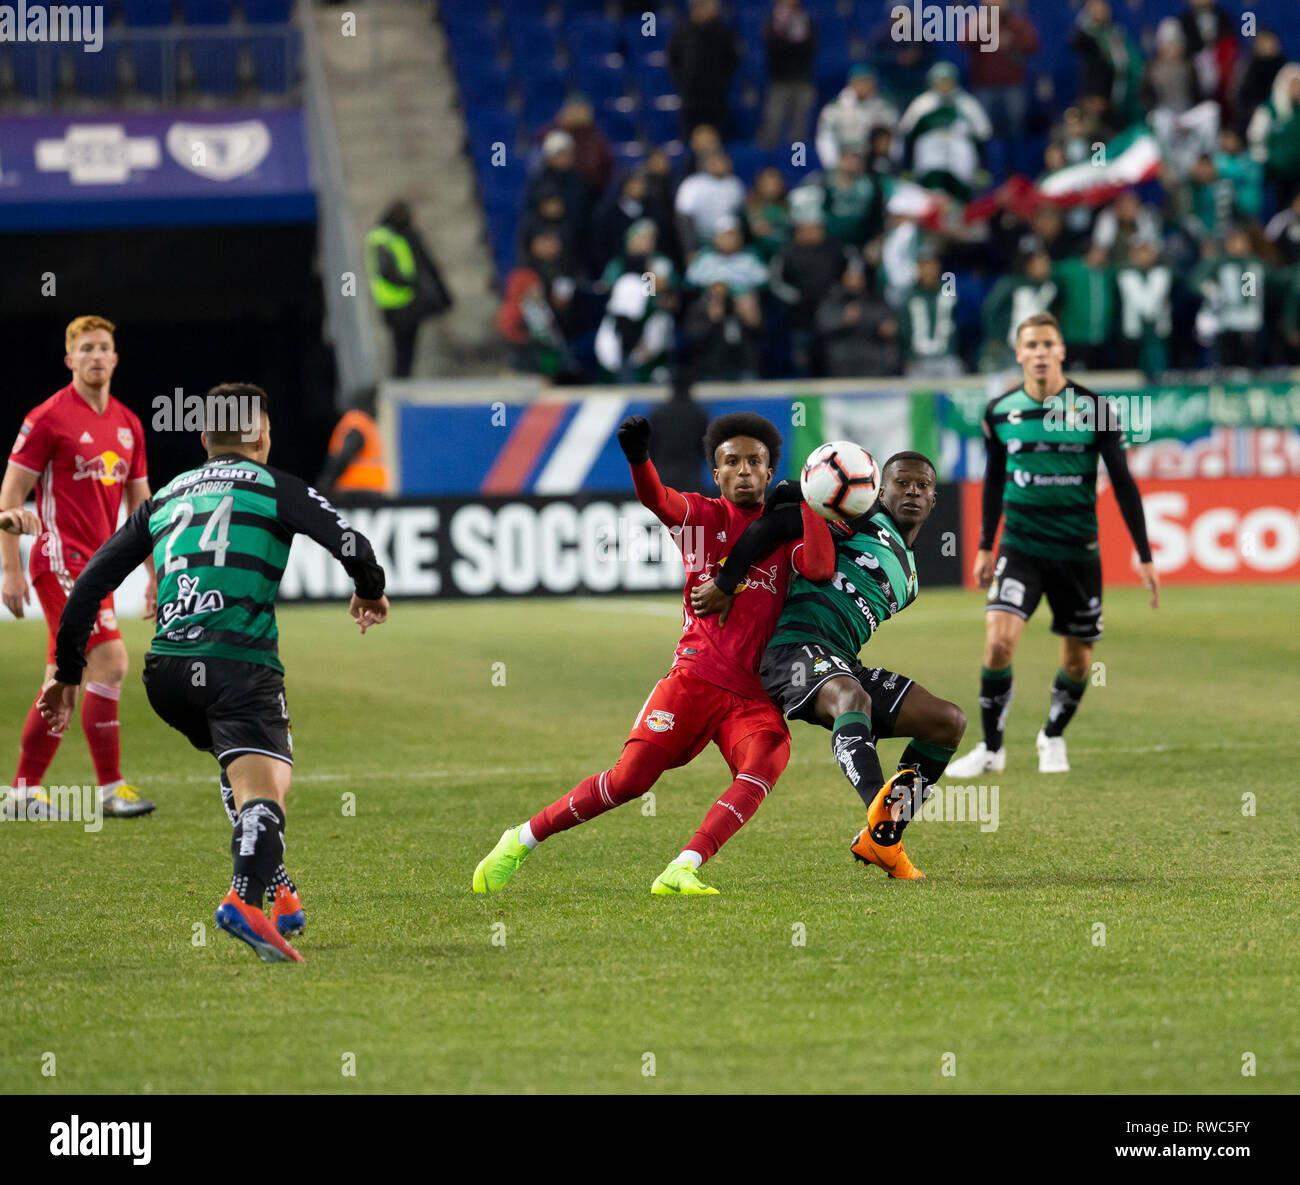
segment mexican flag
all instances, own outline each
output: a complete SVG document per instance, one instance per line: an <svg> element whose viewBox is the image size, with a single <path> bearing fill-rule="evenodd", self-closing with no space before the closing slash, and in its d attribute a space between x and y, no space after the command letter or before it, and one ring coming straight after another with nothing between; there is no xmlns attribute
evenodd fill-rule
<svg viewBox="0 0 1300 1185"><path fill-rule="evenodd" d="M1107 203L1120 192L1157 177L1161 163L1158 143L1147 124L1138 122L1104 146L1099 156L1046 174L1035 183L1022 176L1013 177L997 190L969 203L964 212L964 222L984 221L1004 206L1023 219L1029 219L1037 207L1048 204L1064 207L1085 206L1096 207Z"/></svg>

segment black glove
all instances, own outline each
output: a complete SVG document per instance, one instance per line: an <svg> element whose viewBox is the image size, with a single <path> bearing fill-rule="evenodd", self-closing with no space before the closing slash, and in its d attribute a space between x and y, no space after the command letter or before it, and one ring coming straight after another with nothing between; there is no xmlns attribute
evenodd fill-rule
<svg viewBox="0 0 1300 1185"><path fill-rule="evenodd" d="M629 463L639 464L649 460L649 443L651 435L651 425L644 416L628 416L617 429L617 440Z"/></svg>
<svg viewBox="0 0 1300 1185"><path fill-rule="evenodd" d="M788 505L796 505L804 501L800 482L787 479L783 479L773 486L768 496L763 513L767 514Z"/></svg>

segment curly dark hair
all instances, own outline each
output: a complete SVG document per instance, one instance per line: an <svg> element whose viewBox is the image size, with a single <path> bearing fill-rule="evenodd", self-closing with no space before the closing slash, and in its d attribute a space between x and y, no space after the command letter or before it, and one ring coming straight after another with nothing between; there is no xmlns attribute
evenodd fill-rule
<svg viewBox="0 0 1300 1185"><path fill-rule="evenodd" d="M763 416L750 412L733 412L717 418L710 423L703 439L707 461L711 469L716 467L716 450L723 442L734 437L745 436L757 439L768 448L770 466L775 472L781 454L782 438L779 431L774 424Z"/></svg>

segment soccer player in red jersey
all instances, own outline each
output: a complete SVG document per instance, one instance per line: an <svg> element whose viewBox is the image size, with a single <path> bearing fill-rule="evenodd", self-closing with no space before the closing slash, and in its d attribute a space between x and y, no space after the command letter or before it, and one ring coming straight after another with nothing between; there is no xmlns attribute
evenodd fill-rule
<svg viewBox="0 0 1300 1185"><path fill-rule="evenodd" d="M629 462L637 496L673 534L685 565L684 624L671 671L656 684L639 712L615 766L588 777L527 822L509 829L473 873L474 892L499 891L538 843L646 793L666 770L688 764L713 740L728 763L733 779L684 849L651 886L656 895L717 893L701 882L697 870L754 814L788 763L790 740L785 721L764 691L758 676L759 661L783 607L792 567L812 580L829 581L834 569L834 551L828 524L810 508L803 510L805 537L787 542L747 572L724 632L716 618L698 618L691 609L691 588L715 575L725 562L730 545L763 513L765 495L780 455L781 437L775 426L760 415L738 411L711 422L704 443L722 497L679 492L663 485L649 457L650 424L641 416L627 418L617 436Z"/></svg>
<svg viewBox="0 0 1300 1185"><path fill-rule="evenodd" d="M22 570L17 537L0 532L1 599L14 616L23 617L34 587L46 617L49 638L44 683L54 672L54 647L60 618L73 582L95 552L115 532L123 500L128 515L149 496L143 427L138 417L110 394L110 384L117 362L112 323L98 316L81 316L70 322L65 333L66 363L73 381L25 416L0 485L0 511L22 507L34 487L42 530L29 555L30 586ZM129 661L109 594L102 603L87 649L88 675L80 716L95 768L104 814L119 817L144 815L155 808L122 779L118 704ZM34 703L23 728L18 766L4 809L12 814L25 797L33 812L52 811L41 784L63 736L48 727ZM152 618L156 604L156 579L150 559L145 618Z"/></svg>

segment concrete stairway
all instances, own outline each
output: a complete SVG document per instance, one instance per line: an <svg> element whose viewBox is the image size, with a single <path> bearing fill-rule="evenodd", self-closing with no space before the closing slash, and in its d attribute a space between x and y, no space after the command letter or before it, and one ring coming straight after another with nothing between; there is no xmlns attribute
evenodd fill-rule
<svg viewBox="0 0 1300 1185"><path fill-rule="evenodd" d="M416 378L494 371L496 338L493 320L499 302L492 287L493 266L470 163L463 151L465 131L441 25L433 21L430 0L365 0L361 3L316 8L315 15L333 116L338 133L345 183L359 243L388 203L400 195L411 203L416 221L457 302L450 313L422 327L415 363ZM366 289L366 298L375 318L384 375L391 372L391 342ZM345 35L344 20L355 19L355 36ZM358 262L358 279L364 284L364 260Z"/></svg>

